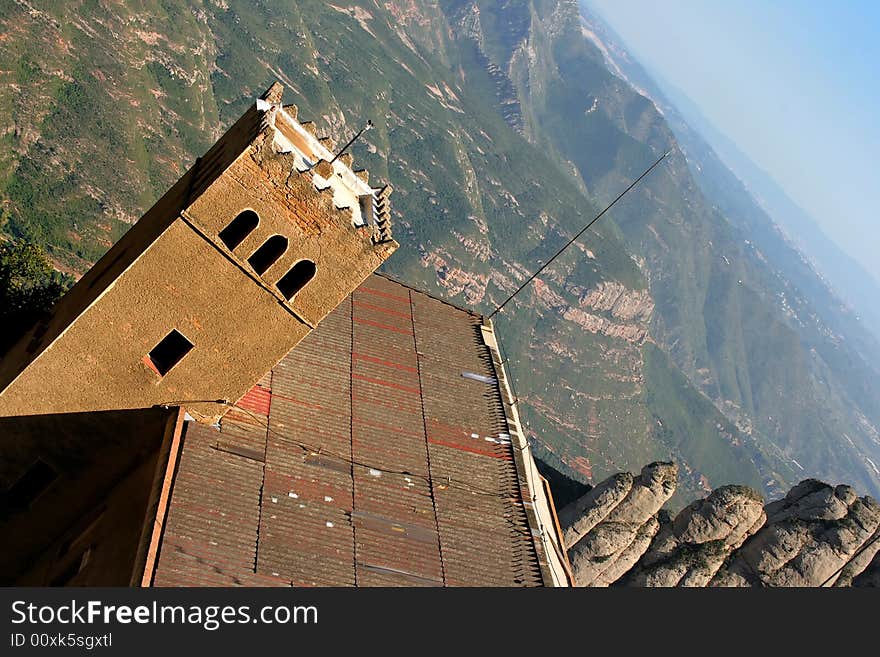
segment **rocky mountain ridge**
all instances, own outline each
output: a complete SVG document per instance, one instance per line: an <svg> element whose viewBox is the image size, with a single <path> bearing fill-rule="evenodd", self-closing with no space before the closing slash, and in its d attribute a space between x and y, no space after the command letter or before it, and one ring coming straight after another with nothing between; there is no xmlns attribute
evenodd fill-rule
<svg viewBox="0 0 880 657"><path fill-rule="evenodd" d="M832 486L811 478L794 486L784 498L765 505L760 493L749 487L734 485L720 487L704 498L695 501L673 516L662 508L675 491L678 467L672 462L655 462L644 467L639 475L619 473L603 481L559 511L559 520L577 586L700 587L761 587L880 586L880 504L869 496L859 497L849 485Z"/></svg>

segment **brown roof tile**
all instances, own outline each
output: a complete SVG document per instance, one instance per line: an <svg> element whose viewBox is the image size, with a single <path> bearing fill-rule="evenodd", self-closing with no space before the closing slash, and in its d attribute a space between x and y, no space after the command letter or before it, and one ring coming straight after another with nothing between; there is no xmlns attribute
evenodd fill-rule
<svg viewBox="0 0 880 657"><path fill-rule="evenodd" d="M375 274L356 290L226 415L219 430L192 423L188 425L154 581L158 585L319 585L346 586L539 585L543 583L532 532L525 512L506 420L491 355L480 335L480 317Z"/></svg>

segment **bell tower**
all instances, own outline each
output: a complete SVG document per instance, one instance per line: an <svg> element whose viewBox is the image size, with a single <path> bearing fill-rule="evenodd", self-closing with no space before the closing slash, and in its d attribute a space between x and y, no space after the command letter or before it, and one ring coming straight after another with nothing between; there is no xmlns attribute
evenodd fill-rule
<svg viewBox="0 0 880 657"><path fill-rule="evenodd" d="M398 247L390 232L389 187L371 188L366 171L353 171L350 156L335 157L310 123L299 123L295 105L281 105L282 87L276 83L259 99L57 304L49 318L35 327L0 360L0 416L27 415L151 407L155 405L184 406L198 421L214 421L241 397Z"/></svg>

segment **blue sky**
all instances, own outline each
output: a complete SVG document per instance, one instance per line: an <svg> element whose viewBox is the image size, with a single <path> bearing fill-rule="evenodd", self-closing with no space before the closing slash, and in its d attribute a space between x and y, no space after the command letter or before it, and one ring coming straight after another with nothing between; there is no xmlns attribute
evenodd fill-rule
<svg viewBox="0 0 880 657"><path fill-rule="evenodd" d="M790 197L810 213L832 239L880 281L880 0L725 0L588 0L588 4L599 11L643 64L689 95L708 119L782 186Z"/></svg>

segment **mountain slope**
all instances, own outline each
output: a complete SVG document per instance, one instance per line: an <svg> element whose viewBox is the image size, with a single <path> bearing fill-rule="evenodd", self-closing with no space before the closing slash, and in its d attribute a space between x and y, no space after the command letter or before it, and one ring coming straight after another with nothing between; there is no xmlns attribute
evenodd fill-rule
<svg viewBox="0 0 880 657"><path fill-rule="evenodd" d="M840 458L848 467L863 468L876 483L877 412L878 392L876 384L880 362L880 341L840 298L817 269L788 238L774 219L791 229L790 221L798 221L803 237L814 235L818 230L773 184L764 182L760 189L777 199L769 204L764 196L758 196L729 170L699 132L691 127L639 64L627 53L615 35L595 14L585 13L584 18L590 40L601 50L610 68L651 98L676 136L687 158L691 174L705 196L742 235L744 242L758 259L757 268L764 271L765 286L779 299L779 308L805 349L816 356L801 380L810 379L813 393L787 389L781 397L792 398L801 393L809 401L798 413L803 420L800 437L786 437L775 431L790 452L799 441L809 449L815 447L821 458ZM846 258L836 254L833 245L825 245L828 261L845 263ZM862 271L860 287L847 290L858 294L871 288ZM853 425L861 428L860 435L854 440L849 430ZM847 453L832 457L839 443ZM791 426L792 416L776 414ZM789 363L783 360L780 365L798 367L799 360ZM688 117L697 111L688 107ZM767 210L775 210L772 219ZM835 436L836 428L844 432Z"/></svg>
<svg viewBox="0 0 880 657"><path fill-rule="evenodd" d="M613 212L628 248L641 260L656 307L650 332L679 368L730 417L766 449L788 460L790 468L804 468L838 480L849 475L872 491L878 490L876 473L878 402L875 348L866 332L853 326L834 308L814 274L779 270L761 250L767 245L783 253L782 247L766 236L774 230L768 219L724 214L722 204L710 199L692 175L687 159L679 152ZM496 36L482 41L506 43L494 64L515 81L526 135L570 163L589 192L600 200L610 199L662 151L678 142L656 105L609 71L603 52L588 39L575 2L513 3L476 3L483 25L494 28ZM521 30L524 15L532 17L530 30ZM751 240L760 236L760 248ZM852 441L841 443L842 434Z"/></svg>
<svg viewBox="0 0 880 657"><path fill-rule="evenodd" d="M839 480L851 472L859 484L877 491L876 459L878 406L876 343L862 328L855 326L798 254L782 242L769 219L754 212L735 212L730 197L694 179L688 160L679 152L644 183L645 191L615 208L614 217L630 250L641 260L656 307L651 333L693 383L768 451L789 461L789 468L805 468ZM452 2L443 4L460 39L470 41L488 62L487 68L504 73L517 94L505 104L517 104L519 121L510 123L537 144L558 155L577 173L586 189L601 201L609 200L662 151L678 142L656 105L609 71L604 51L594 44L590 30L581 23L576 2L506 2Z"/></svg>
<svg viewBox="0 0 880 657"><path fill-rule="evenodd" d="M734 144L709 123L683 93L667 82L658 80L668 97L672 99L687 124L674 120L675 114L666 110L672 106L663 103L664 113L680 140L686 144L689 140L676 126L694 126L687 132L694 133L712 147L714 157L729 180L731 172L739 179L732 186L733 191L744 187L751 198L752 212L756 205L773 220L791 244L795 246L819 278L841 299L850 307L849 313L857 315L856 319L873 332L875 340L880 334L880 310L876 307L880 295L880 283L853 258L844 252L822 230L815 219L793 201L768 173L759 167Z"/></svg>
<svg viewBox="0 0 880 657"><path fill-rule="evenodd" d="M321 132L345 140L370 117L377 126L353 147L356 163L395 187L395 235L403 246L386 265L389 272L413 284L485 311L493 308L595 214L599 203L616 194L675 138L652 104L614 76L582 33L575 3L551 0L338 2L254 3L243 0L144 0L137 5L0 1L4 38L0 43L4 153L0 158L0 183L6 232L44 242L61 268L81 272L160 194L262 90L278 77L303 118L314 118ZM837 447L832 429L843 428L867 454L867 429L852 425L859 402L868 427L876 421L839 379L847 368L811 355L798 328L780 311L774 273L765 271L737 228L705 201L682 156L676 155L575 247L565 254L496 318L537 452L565 474L597 479L651 460L675 458L682 464L681 501L725 483L745 482L777 494L796 477L794 458L817 475L875 486L863 463ZM803 415L824 394L831 406ZM785 419L778 428L765 415Z"/></svg>

